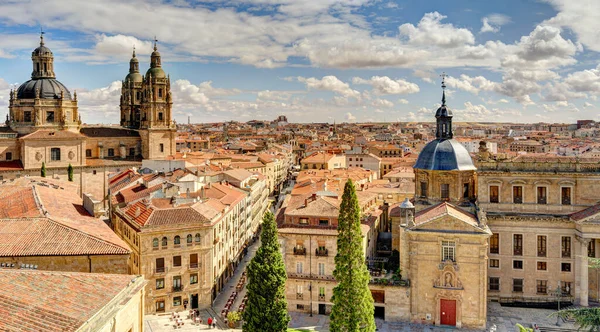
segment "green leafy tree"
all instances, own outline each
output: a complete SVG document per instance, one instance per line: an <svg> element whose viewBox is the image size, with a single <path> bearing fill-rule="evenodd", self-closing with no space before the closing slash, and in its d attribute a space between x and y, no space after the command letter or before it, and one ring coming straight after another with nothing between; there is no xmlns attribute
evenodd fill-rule
<svg viewBox="0 0 600 332"><path fill-rule="evenodd" d="M362 235L360 225L360 209L354 184L349 179L345 185L338 220L337 253L335 257L335 265L334 276L338 284L333 290L332 301L333 305L330 317L330 331L337 332L364 331L375 331L374 310L374 302L368 286L370 276L365 263L365 255L363 249Z"/></svg>
<svg viewBox="0 0 600 332"><path fill-rule="evenodd" d="M580 330L585 331L596 332L600 332L600 308L596 307L578 307L580 308L563 309L552 315L558 314L558 316L564 319L570 318L574 319Z"/></svg>
<svg viewBox="0 0 600 332"><path fill-rule="evenodd" d="M255 256L250 263L247 270L248 278L247 293L248 297L246 308L243 314L244 323L243 330L251 332L260 331L281 332L286 331L290 320L287 310L287 302L285 296L285 285L287 277L286 270L280 250L278 239L277 227L272 213L267 212L263 218L263 229L261 235L261 244Z"/></svg>
<svg viewBox="0 0 600 332"><path fill-rule="evenodd" d="M68 181L72 182L73 180L74 172L73 168L71 164L69 164L68 167L67 172L68 170Z"/></svg>
<svg viewBox="0 0 600 332"><path fill-rule="evenodd" d="M42 162L41 173L41 177L46 177L46 169L45 162Z"/></svg>

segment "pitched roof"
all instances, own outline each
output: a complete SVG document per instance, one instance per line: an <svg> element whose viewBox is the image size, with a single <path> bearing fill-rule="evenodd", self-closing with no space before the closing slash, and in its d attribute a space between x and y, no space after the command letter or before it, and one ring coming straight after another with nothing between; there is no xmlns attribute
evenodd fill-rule
<svg viewBox="0 0 600 332"><path fill-rule="evenodd" d="M76 331L87 321L91 318L132 283L134 279L139 277L124 275L85 273L0 269L0 296L0 330L7 331L62 331Z"/></svg>
<svg viewBox="0 0 600 332"><path fill-rule="evenodd" d="M124 128L108 127L85 127L80 129L80 133L88 137L138 137L140 136L138 131Z"/></svg>
<svg viewBox="0 0 600 332"><path fill-rule="evenodd" d="M589 207L574 213L570 214L571 221L572 220L577 221L581 221L597 214L600 213L600 203L597 204Z"/></svg>
<svg viewBox="0 0 600 332"><path fill-rule="evenodd" d="M4 239L0 244L0 256L66 255L81 255L126 254L130 253L129 247L101 220L93 217L83 208L81 200L77 194L71 190L72 184L66 183L64 188L49 180L40 181L30 178L21 178L10 183L0 186L0 238Z"/></svg>
<svg viewBox="0 0 600 332"><path fill-rule="evenodd" d="M479 223L477 216L453 205L447 202L443 202L438 204L417 212L415 216L415 225L411 227L414 230L423 230L447 232L453 232L484 233L491 234L491 233L487 225ZM445 216L450 216L454 220L460 221L459 223L438 225L434 222Z"/></svg>
<svg viewBox="0 0 600 332"><path fill-rule="evenodd" d="M84 139L85 137L81 134L65 130L53 130L41 129L21 137L23 139L45 139L43 140L50 139Z"/></svg>

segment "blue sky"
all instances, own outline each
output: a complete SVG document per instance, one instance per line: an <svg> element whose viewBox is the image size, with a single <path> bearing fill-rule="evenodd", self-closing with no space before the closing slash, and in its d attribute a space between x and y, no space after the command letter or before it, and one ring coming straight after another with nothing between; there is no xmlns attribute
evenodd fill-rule
<svg viewBox="0 0 600 332"><path fill-rule="evenodd" d="M447 72L448 104L454 111L456 121L573 122L577 119L599 119L597 101L600 90L599 44L600 36L600 0L494 1L276 0L145 1L3 0L0 6L0 117L6 115L9 90L28 80L31 72L30 54L39 42L39 27L44 27L46 44L54 52L56 77L72 90L77 90L82 120L88 123L117 123L120 82L127 73L132 46L136 46L141 71L148 69L152 40L156 35L164 69L171 75L176 121L211 122L230 120L273 119L282 113L295 122L330 121L431 121L441 96L439 73Z"/></svg>

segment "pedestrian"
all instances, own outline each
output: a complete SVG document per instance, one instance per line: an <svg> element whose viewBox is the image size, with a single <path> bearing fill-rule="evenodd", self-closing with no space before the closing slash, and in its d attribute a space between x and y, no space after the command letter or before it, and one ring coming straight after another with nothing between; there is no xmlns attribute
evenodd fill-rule
<svg viewBox="0 0 600 332"><path fill-rule="evenodd" d="M215 328L216 328L216 317L214 317L212 323L212 327Z"/></svg>
<svg viewBox="0 0 600 332"><path fill-rule="evenodd" d="M184 303L184 310L187 310L187 303Z"/></svg>
<svg viewBox="0 0 600 332"><path fill-rule="evenodd" d="M209 317L207 320L207 322L210 329L212 326L212 317Z"/></svg>

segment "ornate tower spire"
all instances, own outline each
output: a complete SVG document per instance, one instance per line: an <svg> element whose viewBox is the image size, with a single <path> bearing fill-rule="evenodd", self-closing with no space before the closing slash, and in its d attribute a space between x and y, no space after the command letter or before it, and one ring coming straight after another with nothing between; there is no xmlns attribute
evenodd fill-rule
<svg viewBox="0 0 600 332"><path fill-rule="evenodd" d="M130 62L130 66L129 73L139 73L139 62L137 58L136 59L135 46L133 46L132 58L131 58Z"/></svg>
<svg viewBox="0 0 600 332"><path fill-rule="evenodd" d="M442 84L441 86L443 90L442 101L442 106L444 106L446 105L445 88L446 88L445 81L445 77L447 77L447 76L444 72L440 75L442 78Z"/></svg>
<svg viewBox="0 0 600 332"><path fill-rule="evenodd" d="M32 52L32 60L33 64L32 79L49 78L55 78L55 74L53 70L53 55L50 49L45 46L44 37L45 32L42 30L40 30L40 46Z"/></svg>
<svg viewBox="0 0 600 332"><path fill-rule="evenodd" d="M157 43L158 41L155 36L154 41L154 50L151 55L151 68L154 68L161 67L161 56L159 52L157 50Z"/></svg>
<svg viewBox="0 0 600 332"><path fill-rule="evenodd" d="M444 72L440 75L442 78L442 88L443 92L442 97L442 104L438 109L435 116L436 118L436 139L453 139L452 124L452 119L453 115L450 109L447 108L446 104L445 87L446 89L445 80L447 76Z"/></svg>

